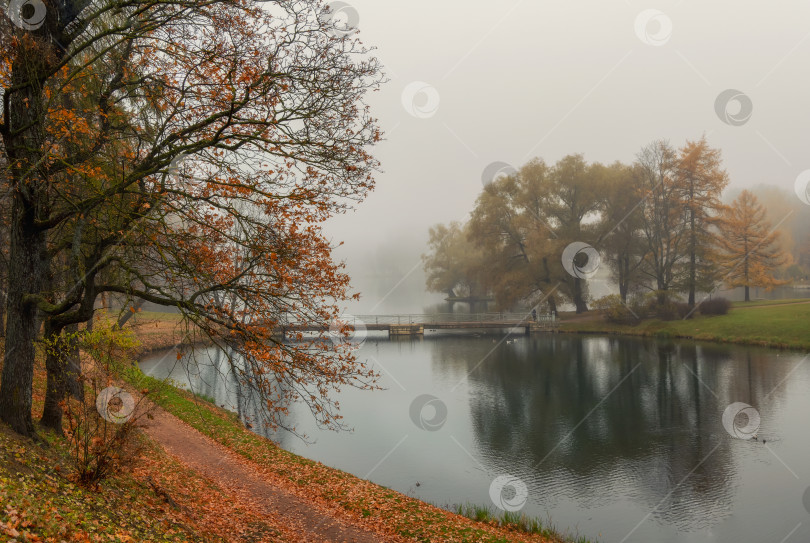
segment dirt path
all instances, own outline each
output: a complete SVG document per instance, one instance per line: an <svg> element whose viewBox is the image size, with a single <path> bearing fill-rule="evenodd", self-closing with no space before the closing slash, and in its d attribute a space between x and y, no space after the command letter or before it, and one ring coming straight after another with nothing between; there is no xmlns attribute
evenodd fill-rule
<svg viewBox="0 0 810 543"><path fill-rule="evenodd" d="M163 446L165 450L179 461L195 470L241 502L248 504L258 512L282 520L286 533L293 533L297 539L304 542L378 543L396 540L387 536L383 537L358 524L354 520L335 511L324 510L287 489L278 481L262 472L248 461L210 439L166 412L158 410L146 429L146 433Z"/></svg>

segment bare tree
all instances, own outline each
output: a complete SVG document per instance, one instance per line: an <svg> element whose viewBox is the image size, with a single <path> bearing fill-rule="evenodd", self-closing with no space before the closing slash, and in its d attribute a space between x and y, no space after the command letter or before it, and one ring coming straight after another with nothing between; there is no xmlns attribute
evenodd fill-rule
<svg viewBox="0 0 810 543"><path fill-rule="evenodd" d="M644 235L646 250L642 272L650 279L658 294L658 303L664 303L667 299L670 291L678 288L678 266L686 256L685 235L686 216L677 179L677 154L668 141L658 140L643 148L638 154L635 171L639 182L642 214L641 228Z"/></svg>

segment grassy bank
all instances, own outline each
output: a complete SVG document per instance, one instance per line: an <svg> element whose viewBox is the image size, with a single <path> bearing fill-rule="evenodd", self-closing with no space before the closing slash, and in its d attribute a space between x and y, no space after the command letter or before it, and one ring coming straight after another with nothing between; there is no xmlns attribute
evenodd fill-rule
<svg viewBox="0 0 810 543"><path fill-rule="evenodd" d="M769 347L810 350L810 304L807 299L792 300L742 302L734 303L727 315L703 316L696 312L692 318L684 320L664 321L653 319L645 320L636 325L626 325L607 322L597 315L590 319L573 322L562 321L560 332L612 334L677 338L684 338Z"/></svg>

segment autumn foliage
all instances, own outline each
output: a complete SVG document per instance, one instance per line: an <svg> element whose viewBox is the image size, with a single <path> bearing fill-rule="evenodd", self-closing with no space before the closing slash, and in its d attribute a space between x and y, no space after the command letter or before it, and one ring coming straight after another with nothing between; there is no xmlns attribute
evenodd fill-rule
<svg viewBox="0 0 810 543"><path fill-rule="evenodd" d="M593 247L618 285L621 303L626 303L631 296L654 291L661 307L670 304L678 292L686 292L690 307L696 305L695 293L710 291L717 282L717 271L709 254L713 243L712 220L720 207L720 196L728 181L720 150L710 146L705 138L687 142L678 150L665 140L657 140L640 149L634 163L588 163L582 155L567 155L552 165L536 157L511 175L503 176L484 187L477 200L466 225L437 226L431 229L429 253L424 258L429 290L449 292L474 285L479 298L492 294L499 308L542 304L555 311L559 302L571 303L578 313L587 311L590 298L588 281L590 274L575 277L564 269L565 249L577 241ZM573 265L589 268L583 261Z"/></svg>
<svg viewBox="0 0 810 543"><path fill-rule="evenodd" d="M778 242L780 233L766 219L764 209L753 194L746 190L730 206L724 207L717 221L720 233L716 240L718 250L716 258L719 265L724 272L724 281L731 286L745 287L745 301L750 301L750 287L762 287L768 290L785 283L774 276L774 272L788 261Z"/></svg>
<svg viewBox="0 0 810 543"><path fill-rule="evenodd" d="M334 33L316 0L295 0L264 4L245 0L75 3L67 0L51 3L42 26L24 29L4 16L0 22L0 81L5 107L0 121L3 204L8 210L8 327L0 400L0 416L20 433L31 435L31 374L41 321L48 337L58 337L65 328L92 319L98 297L113 297L126 308L140 300L178 309L196 330L232 348L234 370L267 399L270 424L293 398L305 401L323 424L339 424L329 392L343 385L369 386L376 376L354 360L351 348L323 337L281 343L275 333L281 323L300 321L328 324L340 315L340 302L350 297L349 278L331 257L332 246L321 231L322 222L360 202L373 187L377 163L369 150L381 135L363 100L382 80L378 62L355 36ZM58 401L51 401L43 421L59 429ZM59 400L65 387L49 387L50 400ZM67 378L51 372L55 384Z"/></svg>

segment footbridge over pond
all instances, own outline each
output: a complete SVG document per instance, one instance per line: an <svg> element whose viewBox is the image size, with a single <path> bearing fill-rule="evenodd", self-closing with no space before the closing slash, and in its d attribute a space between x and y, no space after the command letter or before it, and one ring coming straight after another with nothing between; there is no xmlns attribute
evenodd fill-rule
<svg viewBox="0 0 810 543"><path fill-rule="evenodd" d="M299 332L328 332L337 333L344 325L356 334L368 331L386 331L391 336L422 336L426 331L457 330L479 331L486 330L500 330L505 331L516 330L520 333L527 334L544 331L555 331L559 323L554 313L533 315L529 313L437 313L431 314L350 315L345 315L330 325L293 322L284 323L278 331L286 337Z"/></svg>

